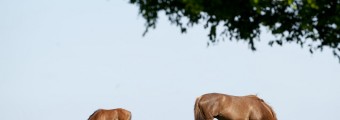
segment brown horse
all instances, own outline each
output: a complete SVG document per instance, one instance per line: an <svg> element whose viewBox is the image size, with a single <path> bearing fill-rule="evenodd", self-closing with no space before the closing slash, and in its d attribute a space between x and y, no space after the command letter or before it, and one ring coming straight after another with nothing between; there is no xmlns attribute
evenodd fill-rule
<svg viewBox="0 0 340 120"><path fill-rule="evenodd" d="M88 119L89 120L131 120L131 112L127 110L120 108L116 108L118 109L107 110L103 109L99 109L92 114Z"/></svg>
<svg viewBox="0 0 340 120"><path fill-rule="evenodd" d="M214 120L212 119L216 118L219 120L277 120L276 116L272 108L261 99L254 95L242 96L234 96L217 93L208 93L210 94L205 94L197 98L195 104L194 108L195 120Z"/></svg>

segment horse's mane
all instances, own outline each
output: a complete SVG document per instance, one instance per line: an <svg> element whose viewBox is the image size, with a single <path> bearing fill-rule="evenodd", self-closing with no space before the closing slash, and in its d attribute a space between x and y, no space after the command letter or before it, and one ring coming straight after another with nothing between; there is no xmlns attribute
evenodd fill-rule
<svg viewBox="0 0 340 120"><path fill-rule="evenodd" d="M276 119L276 114L273 110L271 106L267 104L264 100L260 98L256 95L249 95L246 97L254 98L252 99L257 99L267 110L271 113L272 117Z"/></svg>
<svg viewBox="0 0 340 120"><path fill-rule="evenodd" d="M273 118L277 119L276 116L276 114L270 105L268 105L265 101L261 99L263 101L261 103L268 109L273 117Z"/></svg>

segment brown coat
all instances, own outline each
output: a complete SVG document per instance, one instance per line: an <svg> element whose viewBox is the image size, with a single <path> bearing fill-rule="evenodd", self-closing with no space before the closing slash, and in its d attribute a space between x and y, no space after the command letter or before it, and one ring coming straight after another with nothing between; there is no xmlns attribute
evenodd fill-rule
<svg viewBox="0 0 340 120"><path fill-rule="evenodd" d="M120 108L116 108L118 109L107 110L103 109L99 109L92 114L88 119L89 120L131 120L131 112L127 110Z"/></svg>
<svg viewBox="0 0 340 120"><path fill-rule="evenodd" d="M217 93L208 93L210 94L205 94L197 98L195 104L194 108L195 120L214 120L212 119L216 118L219 120L277 120L276 116L272 108L261 99L254 95L242 96L234 96Z"/></svg>

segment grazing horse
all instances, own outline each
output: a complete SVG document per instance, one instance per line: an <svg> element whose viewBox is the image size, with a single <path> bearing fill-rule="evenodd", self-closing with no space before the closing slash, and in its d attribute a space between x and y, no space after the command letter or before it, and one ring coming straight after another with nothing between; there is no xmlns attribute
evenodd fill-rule
<svg viewBox="0 0 340 120"><path fill-rule="evenodd" d="M276 116L272 108L261 99L254 95L242 96L235 96L217 93L208 93L196 98L195 104L194 108L195 120L212 120L215 118L219 120L277 120Z"/></svg>
<svg viewBox="0 0 340 120"><path fill-rule="evenodd" d="M127 110L120 108L116 108L118 109L113 109L109 110L101 109L96 110L88 119L89 120L131 120L131 112Z"/></svg>

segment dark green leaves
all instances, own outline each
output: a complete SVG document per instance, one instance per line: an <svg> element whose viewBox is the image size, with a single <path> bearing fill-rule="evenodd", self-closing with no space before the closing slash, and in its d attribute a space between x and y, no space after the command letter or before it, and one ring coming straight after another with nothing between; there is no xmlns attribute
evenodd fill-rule
<svg viewBox="0 0 340 120"><path fill-rule="evenodd" d="M322 50L323 47L328 47L334 50L334 55L339 57L340 50L340 0L269 0L271 1L263 0L130 0L130 3L135 4L140 8L139 12L146 20L146 33L149 28L155 28L158 17L158 12L163 11L168 17L170 22L179 27L182 33L186 32L188 28L198 24L203 23L205 27L210 30L208 37L211 43L217 42L222 37L233 39L248 41L249 45L252 50L255 50L254 40L260 37L260 26L263 26L269 29L274 36L279 36L278 40L274 40L268 44L272 45L275 43L279 45L289 42L294 42L302 45L306 44L311 50L318 49ZM217 36L218 33L217 26L223 26L223 36Z"/></svg>

